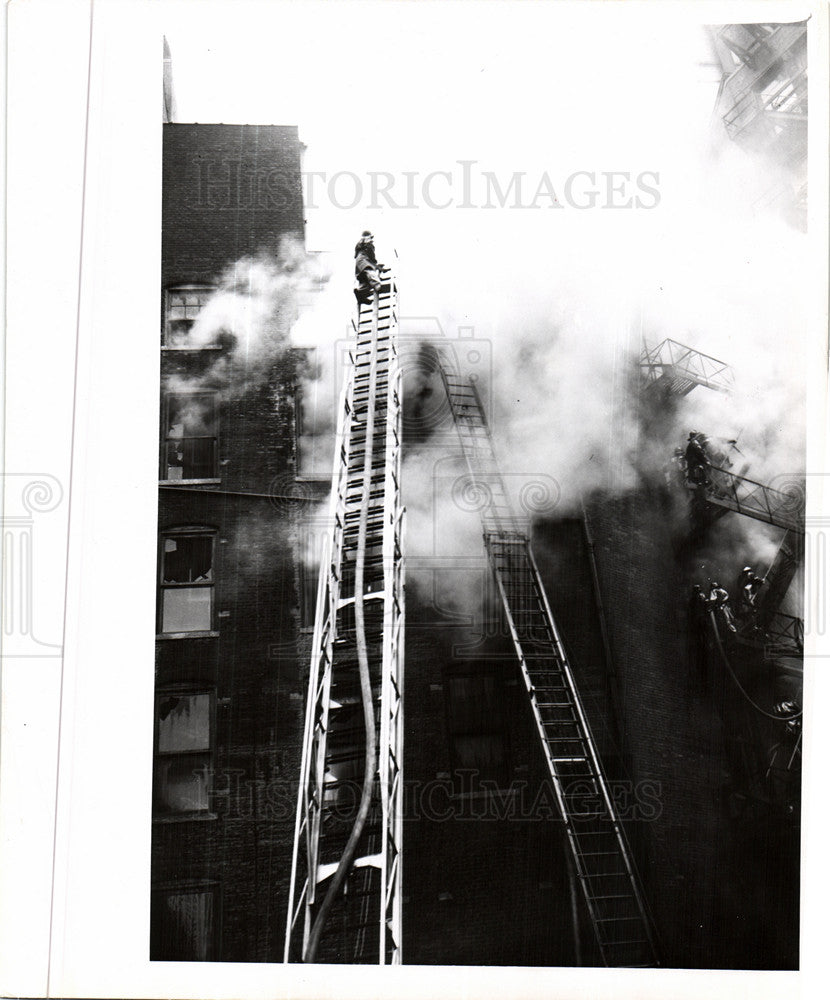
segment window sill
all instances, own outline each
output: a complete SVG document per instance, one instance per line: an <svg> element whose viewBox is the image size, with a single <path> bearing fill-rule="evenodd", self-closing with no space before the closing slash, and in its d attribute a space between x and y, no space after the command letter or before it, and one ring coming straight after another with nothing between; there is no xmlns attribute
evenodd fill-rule
<svg viewBox="0 0 830 1000"><path fill-rule="evenodd" d="M210 478L206 479L191 479L169 480L159 480L159 485L162 486L199 485L217 485L221 484L221 478Z"/></svg>
<svg viewBox="0 0 830 1000"><path fill-rule="evenodd" d="M153 816L153 824L166 824L186 822L197 822L212 821L218 819L218 814L209 812L202 812L198 813L184 813L179 815L161 816Z"/></svg>
<svg viewBox="0 0 830 1000"><path fill-rule="evenodd" d="M221 636L219 631L191 631L189 632L161 633L156 634L156 640L175 640L197 638L213 638Z"/></svg>
<svg viewBox="0 0 830 1000"><path fill-rule="evenodd" d="M294 477L297 483L330 483L332 478L330 471L329 473L312 473L303 475L299 474Z"/></svg>

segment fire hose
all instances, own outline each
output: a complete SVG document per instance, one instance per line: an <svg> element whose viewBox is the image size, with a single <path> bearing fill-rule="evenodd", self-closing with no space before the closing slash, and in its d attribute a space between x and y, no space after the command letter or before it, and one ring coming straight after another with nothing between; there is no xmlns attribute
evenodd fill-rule
<svg viewBox="0 0 830 1000"><path fill-rule="evenodd" d="M768 712L757 704L753 700L742 686L729 661L724 650L713 610L709 610L708 614L711 620L714 634L720 655L733 681L744 698L754 709L767 718L780 722L788 722L802 716L803 709L791 715L785 716L778 715Z"/></svg>
<svg viewBox="0 0 830 1000"><path fill-rule="evenodd" d="M370 359L370 377L367 410L362 493L355 567L354 590L355 633L366 740L365 764L360 803L353 827L330 884L318 911L311 930L304 960L307 964L315 962L323 929L334 901L351 869L353 858L369 812L376 769L377 739L365 627L364 606L364 581L365 553L372 470L374 423L374 402L377 378L376 346L378 319L378 296L374 293L372 341Z"/></svg>

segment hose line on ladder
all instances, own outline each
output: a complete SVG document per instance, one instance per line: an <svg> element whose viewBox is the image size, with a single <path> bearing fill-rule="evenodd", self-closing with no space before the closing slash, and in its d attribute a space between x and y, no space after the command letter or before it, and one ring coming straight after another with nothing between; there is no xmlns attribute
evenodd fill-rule
<svg viewBox="0 0 830 1000"><path fill-rule="evenodd" d="M364 608L363 604L365 556L373 454L374 410L377 370L378 292L374 293L372 339L370 358L370 377L367 407L362 493L355 567L354 592L355 634L366 738L366 747L363 783L357 816L334 875L313 924L304 958L305 963L315 962L323 929L332 905L351 869L353 858L369 812L376 769L377 739L365 627Z"/></svg>
<svg viewBox="0 0 830 1000"><path fill-rule="evenodd" d="M721 640L714 611L708 611L712 624L713 630L720 655L733 681L744 698L755 710L765 717L779 722L797 719L803 715L803 708L793 715L783 716L774 714L769 712L754 702L751 697L742 686L727 657Z"/></svg>

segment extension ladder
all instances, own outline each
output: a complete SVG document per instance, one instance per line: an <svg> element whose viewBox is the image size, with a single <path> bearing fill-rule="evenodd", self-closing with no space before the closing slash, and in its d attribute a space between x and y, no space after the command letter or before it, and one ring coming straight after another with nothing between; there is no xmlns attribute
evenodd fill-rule
<svg viewBox="0 0 830 1000"><path fill-rule="evenodd" d="M606 966L651 967L658 965L652 932L630 850L597 755L586 718L526 534L520 526L500 474L481 401L474 385L455 372L446 359L441 372L473 486L482 495L481 518L487 554L499 591L567 837L567 843L603 962Z"/></svg>

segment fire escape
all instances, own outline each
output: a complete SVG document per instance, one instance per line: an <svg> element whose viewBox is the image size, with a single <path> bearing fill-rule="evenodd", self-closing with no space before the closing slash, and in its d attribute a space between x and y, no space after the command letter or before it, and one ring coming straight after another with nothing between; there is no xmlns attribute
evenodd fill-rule
<svg viewBox="0 0 830 1000"><path fill-rule="evenodd" d="M777 24L730 24L710 29L714 50L723 71L715 112L721 122L726 136L752 154L774 157L783 168L788 179L771 188L762 199L762 204L788 206L793 219L802 228L806 228L808 80L807 75L807 22Z"/></svg>
<svg viewBox="0 0 830 1000"><path fill-rule="evenodd" d="M402 509L400 494L401 401L397 346L397 290L390 271L383 269L381 290L359 308L355 342L340 407L332 485L331 530L321 562L310 671L284 957L285 961L397 964L401 962L402 694L404 604L403 596Z"/></svg>
<svg viewBox="0 0 830 1000"><path fill-rule="evenodd" d="M653 348L644 347L639 362L641 372L645 381L645 391L649 393L684 396L689 394L698 385L722 392L731 392L734 382L734 376L730 367L724 363L676 341L667 338Z"/></svg>
<svg viewBox="0 0 830 1000"><path fill-rule="evenodd" d="M569 852L604 965L611 967L652 967L658 965L652 932L630 848L606 782L566 653L559 636L527 536L518 521L497 464L482 404L473 383L457 374L451 362L443 358L442 377L472 483L478 495L487 501L480 510L486 550L499 592L563 823Z"/></svg>
<svg viewBox="0 0 830 1000"><path fill-rule="evenodd" d="M740 767L746 791L735 797L772 804L778 799L791 806L795 764L800 744L800 711L774 723L779 731L786 726L787 733L760 762L756 748L769 742L762 732L759 716L775 721L776 715L751 700L729 660L740 647L751 654L752 672L757 672L757 656L767 662L803 657L803 620L779 610L804 556L803 496L797 487L792 493L776 489L719 466L708 466L705 481L689 482L692 537L702 535L711 524L731 511L784 529L778 551L764 578L764 588L753 613L738 619L734 633L725 632L722 639L714 613L710 611L711 637L725 667L735 683L733 718L738 706L751 702L754 712L743 712L744 724L730 727L727 740ZM645 347L640 358L644 393L659 393L662 400L672 395L686 396L697 384L726 393L732 390L734 378L730 368L721 362L669 339L652 349ZM800 667L792 672L800 676Z"/></svg>
<svg viewBox="0 0 830 1000"><path fill-rule="evenodd" d="M779 608L804 558L804 535L801 531L789 530L783 536L776 555L765 576L765 587L757 603L757 613L758 623L768 637L768 654L798 656L803 655L803 621L793 616L782 613Z"/></svg>
<svg viewBox="0 0 830 1000"><path fill-rule="evenodd" d="M785 532L777 556L766 575L764 596L759 602L759 621L788 642L798 633L798 620L779 613L778 609L803 558L803 524L800 492L790 493L770 487L723 467L713 466L708 469L708 484L690 484L693 531L701 531L731 511L782 528ZM644 394L662 396L686 396L697 386L728 393L734 389L734 373L728 364L668 338L652 348L644 346L639 359Z"/></svg>
<svg viewBox="0 0 830 1000"><path fill-rule="evenodd" d="M731 511L777 526L785 530L803 534L803 526L799 504L791 494L757 482L724 468L712 466L709 470L709 483L692 487L692 505L693 521L697 527L704 527Z"/></svg>

